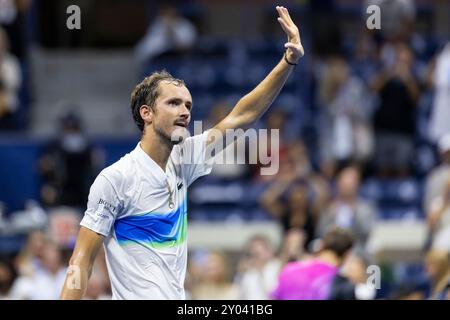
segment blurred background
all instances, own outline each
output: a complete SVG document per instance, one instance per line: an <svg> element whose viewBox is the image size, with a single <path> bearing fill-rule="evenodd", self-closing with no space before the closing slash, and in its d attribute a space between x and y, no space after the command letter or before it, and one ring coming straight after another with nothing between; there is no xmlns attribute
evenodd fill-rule
<svg viewBox="0 0 450 320"><path fill-rule="evenodd" d="M339 265L342 274L355 286L368 280L367 265L377 265L381 271L381 286L370 299L449 299L450 205L450 2L446 0L325 0L321 1L215 0L161 1L132 0L0 0L0 299L58 299L91 183L100 171L134 148L140 135L131 118L129 99L133 87L152 71L165 68L175 76L184 79L195 101L191 118L212 126L225 116L238 99L257 85L282 57L285 37L276 20L275 5L286 5L299 28L306 53L268 113L257 123L256 128L280 129L279 174L272 176L260 176L260 165L216 165L212 174L199 180L189 189L188 234L190 252L186 288L189 299L272 299L280 271L290 261L305 261L318 256L321 240L332 225L350 230L355 239L351 255ZM108 299L111 295L103 253L99 254L90 283L86 299ZM373 3L381 8L381 30L368 30L366 8ZM68 30L66 8L74 4L81 8L81 30Z"/></svg>

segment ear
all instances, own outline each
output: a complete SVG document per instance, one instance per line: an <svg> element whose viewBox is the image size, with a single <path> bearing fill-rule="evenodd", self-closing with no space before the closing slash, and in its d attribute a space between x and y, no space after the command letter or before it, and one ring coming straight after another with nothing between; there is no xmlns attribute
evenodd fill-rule
<svg viewBox="0 0 450 320"><path fill-rule="evenodd" d="M139 110L140 115L143 120L145 124L151 124L153 120L154 114L154 109L147 105L142 105Z"/></svg>

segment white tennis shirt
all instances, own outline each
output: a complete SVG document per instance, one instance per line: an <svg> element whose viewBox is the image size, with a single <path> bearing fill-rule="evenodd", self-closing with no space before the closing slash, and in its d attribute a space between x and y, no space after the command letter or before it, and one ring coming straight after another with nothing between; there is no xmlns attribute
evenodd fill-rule
<svg viewBox="0 0 450 320"><path fill-rule="evenodd" d="M104 169L98 176L91 187L86 211L80 225L105 236L104 245L107 265L112 289L113 299L185 299L184 284L187 262L186 226L187 222L187 187L199 177L210 173L212 165L205 162L207 131L202 134L190 137L174 147L169 157L165 173L142 149L139 142L135 149L110 166ZM173 208L169 207L170 192L172 194Z"/></svg>

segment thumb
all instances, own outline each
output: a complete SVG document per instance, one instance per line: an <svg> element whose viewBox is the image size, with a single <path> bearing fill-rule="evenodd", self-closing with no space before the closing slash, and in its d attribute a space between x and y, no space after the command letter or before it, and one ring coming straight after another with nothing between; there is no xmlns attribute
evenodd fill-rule
<svg viewBox="0 0 450 320"><path fill-rule="evenodd" d="M288 42L284 44L285 48L295 49L299 49L298 48L297 46L299 46L295 44L290 42Z"/></svg>

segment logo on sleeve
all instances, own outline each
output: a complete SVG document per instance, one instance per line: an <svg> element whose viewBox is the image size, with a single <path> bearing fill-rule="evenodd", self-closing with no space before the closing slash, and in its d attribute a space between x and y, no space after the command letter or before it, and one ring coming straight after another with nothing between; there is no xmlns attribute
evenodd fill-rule
<svg viewBox="0 0 450 320"><path fill-rule="evenodd" d="M113 215L115 214L117 209L116 206L115 206L108 202L100 198L98 202L98 207L96 211L96 215L100 218L104 218L109 219L111 215L105 214L105 210L106 211Z"/></svg>

